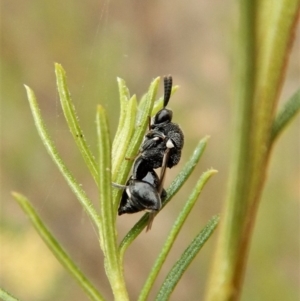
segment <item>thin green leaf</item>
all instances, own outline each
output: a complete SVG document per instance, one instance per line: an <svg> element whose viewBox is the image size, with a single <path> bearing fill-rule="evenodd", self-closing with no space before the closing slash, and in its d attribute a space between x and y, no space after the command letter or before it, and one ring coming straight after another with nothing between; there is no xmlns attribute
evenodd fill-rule
<svg viewBox="0 0 300 301"><path fill-rule="evenodd" d="M117 243L115 219L115 215L112 201L111 184L111 149L109 131L107 117L103 107L99 106L97 108L97 115L96 120L98 141L99 159L99 184L100 198L101 220L101 232L100 234L101 238L100 242L105 258L105 267L108 278L116 300L128 300L128 294L126 288L122 269L119 258Z"/></svg>
<svg viewBox="0 0 300 301"><path fill-rule="evenodd" d="M127 108L130 97L129 89L127 88L126 83L123 79L118 77L117 79L119 91L120 109L120 114L118 126L116 132L113 143L112 152L112 156L114 159L114 151L118 149L115 147L119 145L119 137L121 133L123 130L125 121L127 117Z"/></svg>
<svg viewBox="0 0 300 301"><path fill-rule="evenodd" d="M71 133L85 162L91 173L96 183L98 183L98 174L97 165L94 157L86 142L83 132L79 124L79 119L76 113L67 84L66 79L66 75L65 71L61 65L56 63L55 66L56 79L60 100L64 115Z"/></svg>
<svg viewBox="0 0 300 301"><path fill-rule="evenodd" d="M136 125L135 131L129 144L126 153L125 158L135 158L138 153L138 150L142 142L146 129L148 125L148 117L150 116L156 96L158 88L160 78L158 77L152 81L148 90L146 100L144 104L143 108L140 112L137 117L140 123ZM134 160L123 160L122 164L121 164L115 180L116 183L123 184L127 179L130 170ZM116 212L122 192L122 190L116 188L113 192L113 200L115 209L115 213ZM124 146L120 145L119 147L121 148ZM140 111L140 105L139 108Z"/></svg>
<svg viewBox="0 0 300 301"><path fill-rule="evenodd" d="M159 291L155 300L158 301L164 301L169 300L170 296L183 274L204 245L205 243L212 234L216 228L218 224L219 220L219 216L214 216L194 239L175 264L170 271L164 281Z"/></svg>
<svg viewBox="0 0 300 301"><path fill-rule="evenodd" d="M114 241L115 237L114 224L114 219L112 210L111 181L111 149L109 133L107 117L105 112L102 106L98 105L97 110L96 120L97 132L98 143L99 163L99 177L98 181L100 202L101 231L100 234L104 238L103 242L105 244L101 246L104 252L108 252L107 251L104 246ZM110 239L107 243L106 239ZM110 234L106 234L109 232Z"/></svg>
<svg viewBox="0 0 300 301"><path fill-rule="evenodd" d="M123 124L123 129L119 135L118 142L113 144L113 148L116 148L111 152L114 154L112 158L112 181L116 181L117 174L119 173L121 163L122 163L125 158L125 156L128 146L131 142L131 139L135 129L135 124L137 108L137 100L134 94L129 101L127 107L126 118Z"/></svg>
<svg viewBox="0 0 300 301"><path fill-rule="evenodd" d="M161 269L164 262L165 262L166 258L170 251L175 241L177 236L188 216L195 204L204 186L209 179L213 175L218 171L211 169L202 174L197 183L183 209L180 213L174 224L166 241L147 279L141 291L140 295L138 299L140 301L146 300L155 281Z"/></svg>
<svg viewBox="0 0 300 301"><path fill-rule="evenodd" d="M4 301L18 301L20 300L16 298L6 291L4 289L0 288L0 299Z"/></svg>
<svg viewBox="0 0 300 301"><path fill-rule="evenodd" d="M207 136L201 139L189 160L184 167L171 184L167 191L167 197L162 204L162 208L167 204L178 191L182 186L188 178L194 169L198 162L206 147L209 136ZM134 240L143 230L147 226L149 214L147 212L133 227L126 235L123 239L120 245L120 252L121 258L123 258L125 251Z"/></svg>
<svg viewBox="0 0 300 301"><path fill-rule="evenodd" d="M289 99L280 111L277 116L273 124L271 136L271 142L274 142L282 131L285 129L288 124L296 115L300 110L300 89L298 89L294 95Z"/></svg>
<svg viewBox="0 0 300 301"><path fill-rule="evenodd" d="M12 194L30 220L36 230L51 251L59 261L71 275L76 279L79 284L83 289L89 296L91 300L95 300L100 301L105 299L101 295L86 277L75 264L70 257L57 241L51 233L44 224L32 206L27 198L19 193L13 192Z"/></svg>
<svg viewBox="0 0 300 301"><path fill-rule="evenodd" d="M140 126L138 125L143 124L143 120L145 109L143 108L147 107L147 104L149 100L148 95L148 93L145 93L141 98L139 102L138 107L136 121L136 126ZM151 111L150 114L149 116L151 116ZM155 103L154 101L153 105L154 107L154 103Z"/></svg>
<svg viewBox="0 0 300 301"><path fill-rule="evenodd" d="M57 150L48 133L44 122L42 118L38 104L34 93L29 87L25 85L30 106L31 110L38 133L48 153L60 171L70 187L73 192L74 193L84 209L85 209L91 219L98 228L98 230L100 226L99 217L91 201L87 196L85 192L68 169L61 158Z"/></svg>
<svg viewBox="0 0 300 301"><path fill-rule="evenodd" d="M139 149L140 145L142 142L146 129L148 125L148 118L150 115L153 107L157 92L160 80L160 78L158 77L152 81L148 90L146 100L142 109L142 112L140 116L139 121L140 122L137 126L133 137L131 143L130 143L127 151L126 156L130 158L137 154Z"/></svg>

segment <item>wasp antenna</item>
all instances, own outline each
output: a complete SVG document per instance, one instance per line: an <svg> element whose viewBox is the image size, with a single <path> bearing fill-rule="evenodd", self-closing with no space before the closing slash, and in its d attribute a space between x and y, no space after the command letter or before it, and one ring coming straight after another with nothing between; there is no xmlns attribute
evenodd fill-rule
<svg viewBox="0 0 300 301"><path fill-rule="evenodd" d="M164 107L166 107L169 101L171 95L172 87L172 76L170 75L164 77Z"/></svg>

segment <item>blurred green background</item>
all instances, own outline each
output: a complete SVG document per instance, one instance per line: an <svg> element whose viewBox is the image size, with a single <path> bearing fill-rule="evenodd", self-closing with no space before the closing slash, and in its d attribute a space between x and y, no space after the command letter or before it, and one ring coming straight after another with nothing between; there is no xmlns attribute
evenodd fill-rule
<svg viewBox="0 0 300 301"><path fill-rule="evenodd" d="M0 276L1 286L23 300L88 300L83 292L62 268L40 239L10 194L12 190L19 191L28 197L51 230L79 265L108 299L113 300L103 267L103 259L93 227L44 149L34 126L23 84L27 84L35 91L50 132L63 158L93 200L97 203L97 190L71 138L60 109L54 74L54 62L61 63L67 72L69 86L87 139L94 152L96 147L95 114L96 105L100 103L108 110L112 137L116 128L119 110L116 76L124 78L132 93L141 97L154 77L172 73L174 82L181 87L171 100L170 105L174 112L174 121L179 123L185 132L186 143L180 165L167 172L167 187L191 154L198 141L206 134L211 136L208 147L193 176L166 208L157 217L150 233L142 233L128 250L125 259L125 273L131 299L135 299L179 211L200 174L211 166L220 171L205 188L159 277L161 281L174 262L211 216L220 212L226 189L228 175L230 144L232 140L232 73L237 59L232 52L235 44L234 26L237 22L237 8L234 1L98 1L94 0L80 1L19 1L1 1L1 189ZM299 280L299 185L300 153L299 132L299 116L278 141L273 154L258 216L248 263L242 300L296 300L300 295ZM185 274L170 300L202 300L210 263L215 245L216 232ZM280 105L299 87L300 71L300 42L298 30L287 72L287 77L280 100ZM121 216L117 220L120 240L142 214ZM162 84L159 95L163 93Z"/></svg>

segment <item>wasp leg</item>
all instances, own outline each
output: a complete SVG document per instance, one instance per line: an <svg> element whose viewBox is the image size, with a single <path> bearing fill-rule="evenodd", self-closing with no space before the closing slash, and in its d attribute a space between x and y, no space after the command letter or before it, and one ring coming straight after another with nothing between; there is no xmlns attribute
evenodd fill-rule
<svg viewBox="0 0 300 301"><path fill-rule="evenodd" d="M163 191L163 186L166 173L167 163L169 158L170 152L170 148L167 148L164 155L162 163L161 171L160 176L160 180L157 191L158 191L158 194L161 195ZM155 211L149 213L148 223L147 225L146 232L147 232L151 229L153 222L154 219L157 213L157 212L153 212Z"/></svg>
<svg viewBox="0 0 300 301"><path fill-rule="evenodd" d="M124 185L112 182L113 183L111 183L113 187L121 189L125 189L129 186L128 185Z"/></svg>

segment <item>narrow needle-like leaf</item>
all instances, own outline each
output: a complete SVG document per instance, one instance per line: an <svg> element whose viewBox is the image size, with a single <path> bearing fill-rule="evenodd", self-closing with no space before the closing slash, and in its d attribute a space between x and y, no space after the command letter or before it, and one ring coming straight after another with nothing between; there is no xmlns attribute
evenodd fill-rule
<svg viewBox="0 0 300 301"><path fill-rule="evenodd" d="M163 283L155 300L158 301L165 301L169 300L171 294L184 273L190 264L199 252L216 228L218 224L219 220L219 216L214 216L194 239L179 259L172 268L165 279Z"/></svg>
<svg viewBox="0 0 300 301"><path fill-rule="evenodd" d="M112 153L115 155L112 158L112 180L115 181L120 169L120 165L125 158L125 156L128 146L131 142L131 139L135 129L135 125L137 106L137 102L136 97L134 94L128 102L126 118L123 124L123 128L119 135L117 142L114 141L113 145L113 149Z"/></svg>
<svg viewBox="0 0 300 301"><path fill-rule="evenodd" d="M113 143L112 152L112 158L114 158L114 153L117 149L117 147L120 143L119 142L120 135L124 128L124 124L127 117L127 110L128 102L130 98L129 89L128 89L124 80L118 77L117 79L118 83L119 92L120 108L120 115L118 125L114 139Z"/></svg>
<svg viewBox="0 0 300 301"><path fill-rule="evenodd" d="M206 136L199 142L194 152L182 170L174 180L171 184L167 191L167 198L163 201L162 207L164 207L172 198L182 186L188 178L194 169L198 162L206 147L209 136ZM134 226L126 235L122 241L120 245L120 253L122 259L124 254L124 253L129 246L134 240L143 230L146 226L148 221L148 213L146 213Z"/></svg>
<svg viewBox="0 0 300 301"><path fill-rule="evenodd" d="M185 205L183 209L180 213L174 224L166 241L147 279L138 299L140 301L146 300L155 281L161 269L163 264L173 245L179 232L197 200L204 186L211 176L218 172L212 169L203 173L199 179L193 191Z"/></svg>
<svg viewBox="0 0 300 301"><path fill-rule="evenodd" d="M29 87L25 85L30 106L33 116L36 127L39 135L50 156L60 171L70 187L83 207L86 211L91 219L98 228L100 228L99 216L95 210L93 204L87 196L85 192L68 169L59 155L59 154L46 129L46 127L41 115L34 93Z"/></svg>
<svg viewBox="0 0 300 301"><path fill-rule="evenodd" d="M20 300L14 297L9 293L4 290L5 289L0 288L0 300L7 301L18 301Z"/></svg>
<svg viewBox="0 0 300 301"><path fill-rule="evenodd" d="M116 233L115 216L112 200L111 185L111 149L109 131L107 118L103 107L99 106L97 108L97 115L96 120L98 141L99 161L99 186L100 198L101 220L101 238L100 242L105 258L105 268L116 301L117 300L124 301L128 300L128 294L125 285L122 266L121 267L119 256Z"/></svg>
<svg viewBox="0 0 300 301"><path fill-rule="evenodd" d="M76 113L75 108L71 99L71 96L67 86L65 69L63 69L61 65L56 63L55 68L57 84L60 100L64 115L71 133L85 162L91 173L96 183L98 183L98 174L97 165L94 157L86 142L83 132L79 124L78 117Z"/></svg>
<svg viewBox="0 0 300 301"><path fill-rule="evenodd" d="M139 147L143 139L144 135L145 132L148 125L148 118L151 114L152 109L153 107L157 92L160 79L159 77L152 81L148 90L146 98L147 99L145 103L144 104L139 120L140 123L137 126L133 136L132 141L129 146L127 152L126 156L131 157L137 154L138 150Z"/></svg>
<svg viewBox="0 0 300 301"><path fill-rule="evenodd" d="M97 130L98 145L99 161L99 177L98 181L100 202L101 230L100 234L103 239L102 243L105 244L101 246L105 254L108 249L113 248L116 232L115 234L114 227L114 221L112 208L111 183L111 149L109 133L107 117L103 107L99 105L97 108L96 122ZM107 244L112 244L108 246Z"/></svg>
<svg viewBox="0 0 300 301"><path fill-rule="evenodd" d="M75 264L70 257L57 241L51 233L44 224L32 206L27 198L19 193L13 192L12 194L30 220L36 230L51 251L59 261L66 269L77 281L79 284L89 296L93 300L100 301L104 301L104 299L101 295L86 277Z"/></svg>
<svg viewBox="0 0 300 301"><path fill-rule="evenodd" d="M300 110L300 89L296 91L296 92L286 103L280 111L277 116L273 124L271 136L271 142L274 142L279 135L287 125L296 115Z"/></svg>

